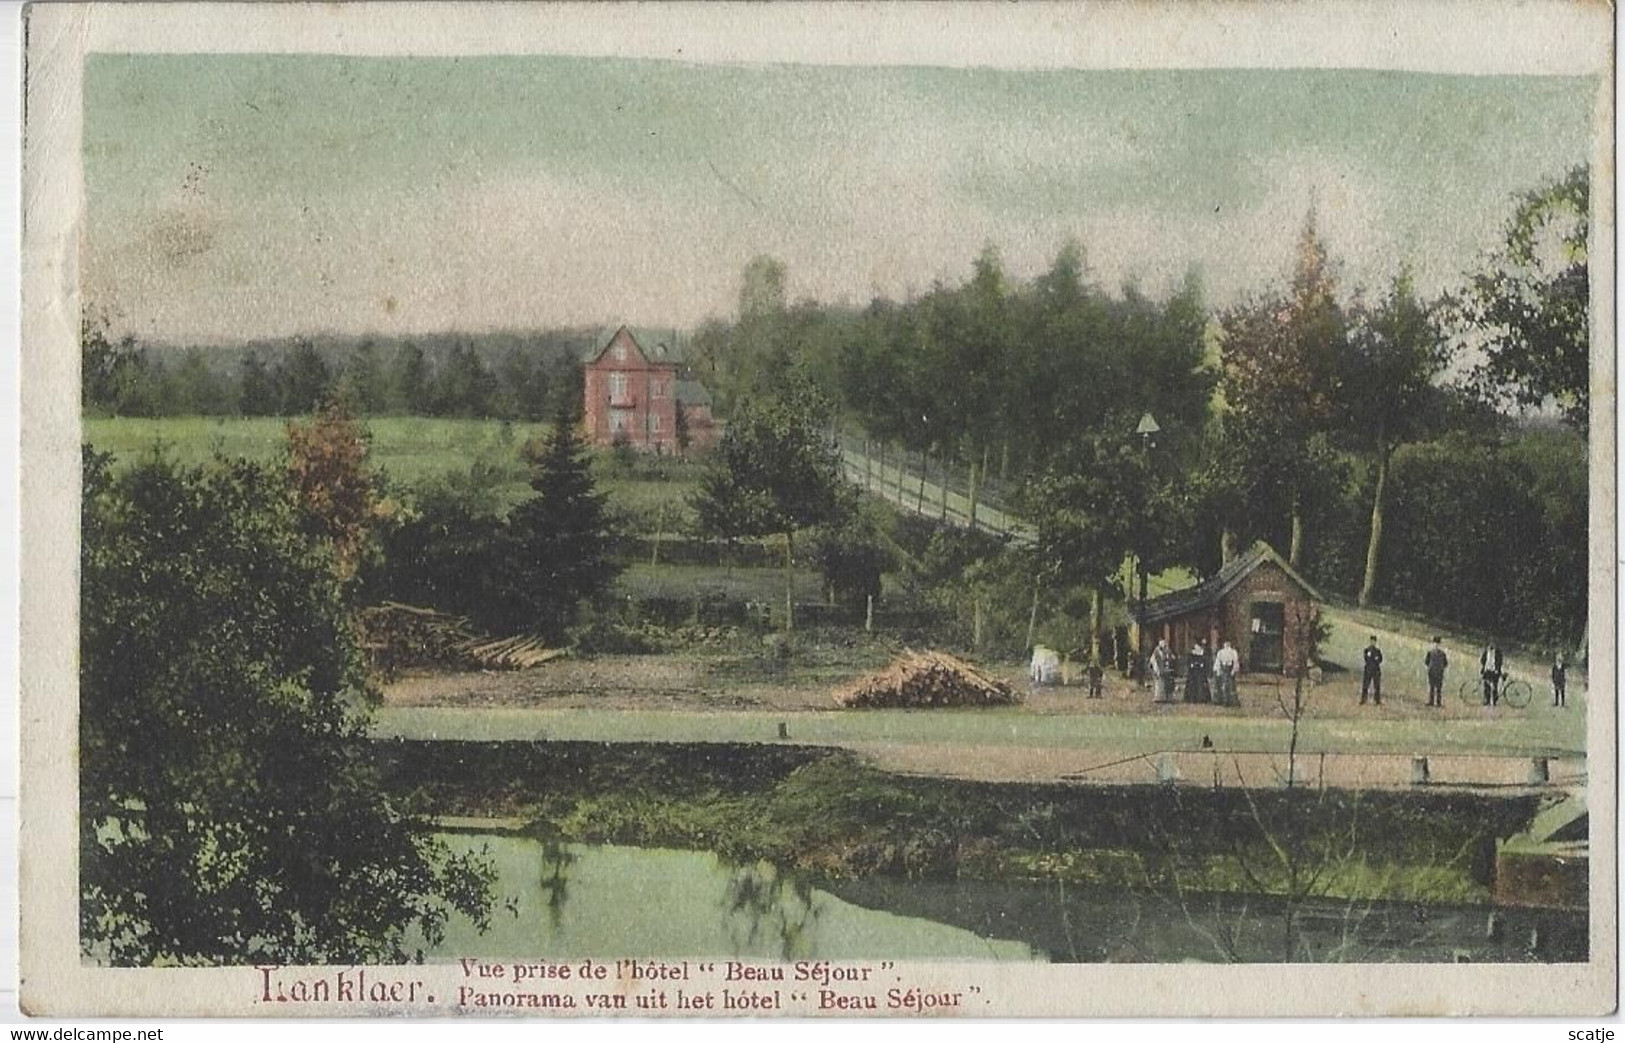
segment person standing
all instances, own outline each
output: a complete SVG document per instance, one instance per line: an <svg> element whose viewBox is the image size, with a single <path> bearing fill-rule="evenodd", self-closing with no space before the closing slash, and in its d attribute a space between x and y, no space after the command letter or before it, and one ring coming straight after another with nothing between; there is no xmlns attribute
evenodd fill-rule
<svg viewBox="0 0 1625 1043"><path fill-rule="evenodd" d="M1553 705L1557 707L1566 707L1566 664L1564 655L1559 651L1555 656L1551 671L1551 679L1553 695Z"/></svg>
<svg viewBox="0 0 1625 1043"><path fill-rule="evenodd" d="M1192 703L1209 703L1211 698L1208 688L1208 677L1209 663L1205 641L1199 640L1191 647L1187 663L1185 701Z"/></svg>
<svg viewBox="0 0 1625 1043"><path fill-rule="evenodd" d="M1360 702L1363 706L1367 701L1368 694L1374 696L1374 704L1381 706L1381 669L1383 654L1378 646L1378 638L1373 634L1364 652L1364 664Z"/></svg>
<svg viewBox="0 0 1625 1043"><path fill-rule="evenodd" d="M1098 699L1103 697L1103 668L1097 658L1092 658L1087 668L1088 699Z"/></svg>
<svg viewBox="0 0 1625 1043"><path fill-rule="evenodd" d="M1483 650L1480 657L1481 675L1483 686L1483 706L1498 706L1499 696L1499 685L1503 675L1503 655L1496 642L1492 640Z"/></svg>
<svg viewBox="0 0 1625 1043"><path fill-rule="evenodd" d="M1149 659L1149 667L1154 687L1154 703L1174 703L1173 684L1173 664L1166 640L1159 640Z"/></svg>
<svg viewBox="0 0 1625 1043"><path fill-rule="evenodd" d="M1224 642L1214 657L1213 670L1216 682L1216 701L1221 705L1234 707L1239 705L1236 687L1236 676L1239 670L1239 655L1228 640Z"/></svg>
<svg viewBox="0 0 1625 1043"><path fill-rule="evenodd" d="M1432 640L1432 646L1427 652L1424 658L1429 687L1428 707L1442 707L1442 695L1445 672L1448 665L1448 657L1442 647L1441 637L1435 636Z"/></svg>

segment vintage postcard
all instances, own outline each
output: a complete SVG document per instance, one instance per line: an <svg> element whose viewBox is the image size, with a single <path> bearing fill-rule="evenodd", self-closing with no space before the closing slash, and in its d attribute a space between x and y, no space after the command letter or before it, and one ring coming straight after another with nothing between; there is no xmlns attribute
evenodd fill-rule
<svg viewBox="0 0 1625 1043"><path fill-rule="evenodd" d="M1614 17L1605 3L1410 2L1063 5L35 4L27 11L24 188L22 1007L32 1015L808 1017L1597 1014L1616 1006Z"/></svg>

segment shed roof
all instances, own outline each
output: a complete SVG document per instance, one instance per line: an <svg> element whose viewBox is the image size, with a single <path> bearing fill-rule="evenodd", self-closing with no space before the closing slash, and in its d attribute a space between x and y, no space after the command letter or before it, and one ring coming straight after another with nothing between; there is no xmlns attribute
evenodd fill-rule
<svg viewBox="0 0 1625 1043"><path fill-rule="evenodd" d="M1244 553L1232 559L1211 576L1196 585L1150 599L1135 611L1135 618L1142 623L1152 623L1179 617L1214 605L1265 562L1272 562L1315 601L1324 601L1318 592L1264 541L1258 541Z"/></svg>

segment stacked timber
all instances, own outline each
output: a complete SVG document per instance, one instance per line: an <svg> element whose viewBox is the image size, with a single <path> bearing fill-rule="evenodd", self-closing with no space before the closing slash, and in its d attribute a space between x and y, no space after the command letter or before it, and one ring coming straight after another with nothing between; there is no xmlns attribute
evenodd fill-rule
<svg viewBox="0 0 1625 1043"><path fill-rule="evenodd" d="M431 609L391 602L361 610L360 627L365 648L374 669L392 678L399 669L417 666L447 666L492 670L525 669L564 655L564 650L546 647L541 638L529 634L497 639L476 630L467 619Z"/></svg>
<svg viewBox="0 0 1625 1043"><path fill-rule="evenodd" d="M526 635L500 639L474 638L457 646L455 651L465 656L483 669L525 669L539 665L566 654L563 649L546 647L540 637Z"/></svg>
<svg viewBox="0 0 1625 1043"><path fill-rule="evenodd" d="M1019 697L1009 684L958 658L940 652L904 650L901 655L884 669L860 679L834 693L835 703L844 708L914 708L1007 705L1019 702Z"/></svg>

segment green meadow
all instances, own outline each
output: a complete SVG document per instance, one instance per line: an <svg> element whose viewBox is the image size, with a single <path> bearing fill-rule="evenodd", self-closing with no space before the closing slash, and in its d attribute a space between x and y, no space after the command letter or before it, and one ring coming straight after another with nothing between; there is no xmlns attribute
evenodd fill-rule
<svg viewBox="0 0 1625 1043"><path fill-rule="evenodd" d="M479 419L409 417L375 417L364 421L371 438L370 459L384 473L392 491L409 494L426 483L456 472L466 473L477 461L495 469L501 497L514 503L527 494L526 471L517 451L526 441L546 435L549 424ZM84 422L84 441L98 450L112 453L122 464L158 450L175 462L194 466L219 455L273 462L285 446L286 419L193 416L152 419L132 418L87 418ZM595 454L594 471L615 508L632 519L634 529L677 531L692 517L686 501L697 484L698 466L670 461L625 463L606 451Z"/></svg>

